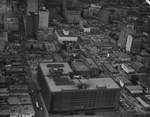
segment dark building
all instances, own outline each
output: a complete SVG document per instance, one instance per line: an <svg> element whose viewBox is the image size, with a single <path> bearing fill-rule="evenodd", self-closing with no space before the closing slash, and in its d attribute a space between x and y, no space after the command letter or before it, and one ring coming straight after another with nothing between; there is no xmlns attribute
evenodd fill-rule
<svg viewBox="0 0 150 117"><path fill-rule="evenodd" d="M39 14L37 13L28 13L27 20L27 25L26 23L27 27L26 25L27 31L27 36L33 36L37 35L38 30L39 26Z"/></svg>
<svg viewBox="0 0 150 117"><path fill-rule="evenodd" d="M99 9L98 18L101 24L102 23L107 24L109 19L110 12L106 9L101 8Z"/></svg>

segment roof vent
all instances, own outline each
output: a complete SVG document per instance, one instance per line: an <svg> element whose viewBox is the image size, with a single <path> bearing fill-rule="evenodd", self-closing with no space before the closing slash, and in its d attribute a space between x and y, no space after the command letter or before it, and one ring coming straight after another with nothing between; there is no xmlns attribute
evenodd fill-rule
<svg viewBox="0 0 150 117"><path fill-rule="evenodd" d="M63 34L65 35L69 35L69 30L67 29L63 29Z"/></svg>

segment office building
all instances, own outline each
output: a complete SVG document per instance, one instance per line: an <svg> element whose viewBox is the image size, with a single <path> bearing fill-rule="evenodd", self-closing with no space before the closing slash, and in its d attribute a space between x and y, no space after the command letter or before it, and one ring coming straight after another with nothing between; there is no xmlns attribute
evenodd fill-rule
<svg viewBox="0 0 150 117"><path fill-rule="evenodd" d="M118 107L118 105L120 94L120 87L116 84L112 78L102 78L82 79L72 79L68 76L52 77L48 67L46 66L53 65L50 63L40 63L38 67L38 78L39 86L40 84L42 90L41 91L43 97L47 108L49 112L50 113L65 112L84 111L88 111L104 109L114 109Z"/></svg>
<svg viewBox="0 0 150 117"><path fill-rule="evenodd" d="M141 51L142 44L142 40L141 37L134 35L128 35L126 45L126 51L130 52L131 53L140 53Z"/></svg>
<svg viewBox="0 0 150 117"><path fill-rule="evenodd" d="M19 23L18 18L5 18L4 21L5 19L4 24L4 29L6 30L15 31L19 31Z"/></svg>
<svg viewBox="0 0 150 117"><path fill-rule="evenodd" d="M49 11L44 8L40 10L39 11L39 26L40 30L42 28L48 28L49 20Z"/></svg>
<svg viewBox="0 0 150 117"><path fill-rule="evenodd" d="M81 11L76 8L65 8L64 12L64 16L65 18L68 23L79 23L80 22L81 12Z"/></svg>
<svg viewBox="0 0 150 117"><path fill-rule="evenodd" d="M59 42L64 42L65 41L72 42L72 41L76 42L77 40L77 36L72 32L67 29L62 29L64 30L55 30L55 34Z"/></svg>
<svg viewBox="0 0 150 117"><path fill-rule="evenodd" d="M102 23L107 24L109 19L109 16L110 12L106 9L100 8L98 14L98 18L101 24Z"/></svg>
<svg viewBox="0 0 150 117"><path fill-rule="evenodd" d="M75 0L63 0L63 11L64 13L66 8L70 8L74 7Z"/></svg>
<svg viewBox="0 0 150 117"><path fill-rule="evenodd" d="M63 13L65 18L68 23L79 23L81 14L81 11L76 8L75 6L76 0L63 0Z"/></svg>
<svg viewBox="0 0 150 117"><path fill-rule="evenodd" d="M37 13L28 13L27 17L26 21L27 20L26 26L27 30L27 36L30 36L37 35L38 30L39 26L39 14Z"/></svg>
<svg viewBox="0 0 150 117"><path fill-rule="evenodd" d="M89 67L83 62L81 62L75 61L77 62L73 62L72 61L71 66L76 75L86 76L90 76L91 75L91 71Z"/></svg>
<svg viewBox="0 0 150 117"><path fill-rule="evenodd" d="M122 26L120 23L120 27L122 27L119 37L118 44L120 47L126 48L127 39L128 35L134 35L136 32L134 25L130 24L129 24L122 22Z"/></svg>
<svg viewBox="0 0 150 117"><path fill-rule="evenodd" d="M30 12L37 13L38 11L38 0L28 0L27 3L27 14Z"/></svg>

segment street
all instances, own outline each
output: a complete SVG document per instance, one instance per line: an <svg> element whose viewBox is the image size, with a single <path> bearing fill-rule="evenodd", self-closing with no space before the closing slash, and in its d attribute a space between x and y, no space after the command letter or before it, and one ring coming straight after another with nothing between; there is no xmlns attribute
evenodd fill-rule
<svg viewBox="0 0 150 117"><path fill-rule="evenodd" d="M35 116L38 117L49 117L49 115L45 106L43 106L44 104L43 99L41 99L42 97L40 93L39 95L40 91L39 93L37 89L37 84L35 83L37 83L36 79L33 75L32 70L31 72L30 66L27 65L26 48L25 50L26 39L25 41L26 37L27 36L23 35L24 37L24 38L21 43L21 48L22 52L21 50L21 55L23 62L24 69L26 72L27 77L26 75L27 79L28 77L28 84L29 90L32 100L36 115L35 113Z"/></svg>

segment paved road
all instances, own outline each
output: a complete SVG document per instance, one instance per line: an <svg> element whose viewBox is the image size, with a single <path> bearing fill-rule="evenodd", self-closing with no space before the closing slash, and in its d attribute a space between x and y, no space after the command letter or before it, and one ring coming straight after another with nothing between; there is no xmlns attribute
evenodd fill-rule
<svg viewBox="0 0 150 117"><path fill-rule="evenodd" d="M36 82L35 78L36 79L33 75L33 74L30 68L29 67L28 65L27 67L27 60L25 50L26 52L25 47L26 42L24 38L21 43L21 51L22 49L21 54L21 56L23 60L23 65L26 72L27 76L29 80L28 79L28 84L31 95L32 101L33 101L33 105L35 109L36 115L36 117L47 117L49 116L45 107L43 103L42 96L40 96L38 91L37 89ZM39 107L37 107L36 102L38 103ZM23 35L25 39L25 37L27 36Z"/></svg>

